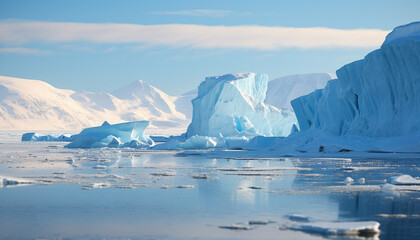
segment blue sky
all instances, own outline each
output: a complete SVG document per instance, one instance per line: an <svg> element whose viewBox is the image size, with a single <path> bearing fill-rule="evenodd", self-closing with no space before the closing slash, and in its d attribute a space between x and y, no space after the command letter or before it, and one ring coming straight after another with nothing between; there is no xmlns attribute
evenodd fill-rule
<svg viewBox="0 0 420 240"><path fill-rule="evenodd" d="M419 20L420 1L333 0L301 1L264 0L258 1L243 0L183 1L165 0L143 1L75 0L71 1L53 0L0 0L0 75L43 80L59 88L110 92L140 78L174 96L194 88L207 76L218 75L231 72L248 71L267 73L271 79L292 74L318 72L333 72L343 65L362 58L369 52L380 47L386 33L396 26Z"/></svg>

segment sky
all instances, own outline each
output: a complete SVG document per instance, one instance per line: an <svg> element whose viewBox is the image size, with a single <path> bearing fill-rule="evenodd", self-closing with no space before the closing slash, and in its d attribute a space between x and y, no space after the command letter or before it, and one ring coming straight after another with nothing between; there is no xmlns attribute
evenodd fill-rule
<svg viewBox="0 0 420 240"><path fill-rule="evenodd" d="M343 65L362 58L371 51L380 47L386 36L394 27L419 20L420 1L416 0L316 0L297 0L293 1L271 0L214 0L210 1L190 0L121 0L117 1L103 0L0 0L0 75L42 80L58 88L99 92L111 92L137 80L144 80L171 95L178 95L193 89L208 76L214 76L228 73L249 71L268 74L271 79L294 74L322 72L333 73Z"/></svg>

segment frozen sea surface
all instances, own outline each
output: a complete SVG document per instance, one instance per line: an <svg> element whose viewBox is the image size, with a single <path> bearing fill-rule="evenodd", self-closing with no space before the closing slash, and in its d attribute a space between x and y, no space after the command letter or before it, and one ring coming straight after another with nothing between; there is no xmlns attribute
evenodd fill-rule
<svg viewBox="0 0 420 240"><path fill-rule="evenodd" d="M392 177L406 174L417 178L420 174L420 154L350 153L293 156L277 156L273 153L250 151L144 151L129 149L66 149L61 142L19 142L20 133L4 132L0 134L0 177L4 179L19 179L23 182L10 181L0 187L0 239L326 239L416 239L420 234L420 186L386 184ZM298 231L304 226L347 226L338 222L380 222L380 234L358 235L334 235L313 231Z"/></svg>

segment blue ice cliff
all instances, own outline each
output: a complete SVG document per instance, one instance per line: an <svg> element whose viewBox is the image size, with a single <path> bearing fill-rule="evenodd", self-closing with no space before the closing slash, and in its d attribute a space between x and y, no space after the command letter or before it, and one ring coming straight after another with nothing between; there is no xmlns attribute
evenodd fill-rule
<svg viewBox="0 0 420 240"><path fill-rule="evenodd" d="M420 21L395 28L387 37L381 48L368 54L364 59L346 65L336 71L338 79L329 81L325 88L314 92L308 95L300 97L292 101L292 105L297 117L301 130L319 129L336 136L345 135L351 135L375 137L382 137L401 136L415 133L420 131Z"/></svg>
<svg viewBox="0 0 420 240"><path fill-rule="evenodd" d="M267 74L260 74L246 72L242 73L227 74L222 76L208 77L202 82L198 88L198 96L192 100L193 108L193 114L192 121L188 128L186 135L189 138L195 135L201 136L218 137L251 137L259 135L268 136L285 136L289 135L294 124L297 123L294 113L290 110L278 109L264 103L266 97L268 78Z"/></svg>

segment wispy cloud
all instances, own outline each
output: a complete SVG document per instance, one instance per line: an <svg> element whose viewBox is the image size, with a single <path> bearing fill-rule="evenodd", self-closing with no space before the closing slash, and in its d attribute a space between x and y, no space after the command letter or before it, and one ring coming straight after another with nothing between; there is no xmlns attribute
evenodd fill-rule
<svg viewBox="0 0 420 240"><path fill-rule="evenodd" d="M187 47L201 49L238 49L275 50L285 48L315 49L324 48L356 48L379 47L388 32L383 30L373 29L359 29L345 30L319 27L313 28L271 27L254 25L255 26L214 26L179 24L154 25L118 24L106 23L102 24L62 22L36 22L28 21L22 22L0 21L0 43L7 44L21 44L33 42L56 43L84 42L95 43L111 43L115 44L132 43L141 45L154 46Z"/></svg>
<svg viewBox="0 0 420 240"><path fill-rule="evenodd" d="M220 10L200 9L193 9L191 10L169 11L150 12L153 14L162 15L175 15L188 16L192 16L203 17L201 16L208 17L224 17L229 15L234 14L234 12L230 10Z"/></svg>
<svg viewBox="0 0 420 240"><path fill-rule="evenodd" d="M52 52L43 50L38 49L30 48L14 47L16 48L0 48L0 53L7 53L24 54L36 54L40 55L49 54Z"/></svg>

